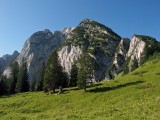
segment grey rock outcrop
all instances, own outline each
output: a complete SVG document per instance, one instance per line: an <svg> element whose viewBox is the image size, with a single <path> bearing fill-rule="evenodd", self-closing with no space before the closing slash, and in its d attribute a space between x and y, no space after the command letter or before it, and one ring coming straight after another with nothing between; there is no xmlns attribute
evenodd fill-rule
<svg viewBox="0 0 160 120"><path fill-rule="evenodd" d="M142 40L138 38L135 36L131 39L131 42L127 56L129 60L130 59L128 64L130 73L132 71L140 65L142 59L142 55L144 51L144 49L146 45L146 43Z"/></svg>
<svg viewBox="0 0 160 120"><path fill-rule="evenodd" d="M116 76L122 71L123 71L124 68L126 63L126 57L129 49L130 41L128 38L123 38L120 42L117 48L114 59L113 64L111 64L111 70L109 72L109 78L112 78Z"/></svg>
<svg viewBox="0 0 160 120"><path fill-rule="evenodd" d="M105 78L107 70L112 63L113 61L115 52L118 45L120 41L121 37L119 36L110 29L103 25L99 23L89 19L85 19L74 29L70 35L69 39L66 40L65 43L59 51L58 53L60 58L61 63L65 71L70 75L70 72L72 64L78 60L81 56L82 53L83 55L84 50L88 50L87 51L90 55L90 56L94 58L94 75L95 81L100 81Z"/></svg>
<svg viewBox="0 0 160 120"><path fill-rule="evenodd" d="M70 77L71 66L75 63L78 64L78 60L80 59L82 54L85 52L90 55L89 57L93 58L93 67L94 81L96 82L101 81L106 78L106 79L110 79L118 75L122 70L126 73L131 72L145 62L146 59L151 55L152 55L158 48L160 52L160 47L157 46L157 42L154 38L146 36L140 35L134 35L130 42L130 39L124 38L122 39L119 35L114 32L109 28L95 21L88 19L84 19L77 27L73 28L66 28L61 31L57 31L53 32L47 29L46 30L37 32L32 35L28 39L25 43L23 49L19 55L15 53L13 59L9 61L16 60L20 65L26 62L27 64L29 78L30 82L33 78L38 78L40 70L42 63L47 61L48 57L53 51L57 49L58 53L59 59L63 68ZM11 71L10 67L7 67L4 72L5 76L9 76ZM4 64L3 70L9 62L5 61L5 65L0 58L0 64ZM7 54L3 59L8 58Z"/></svg>
<svg viewBox="0 0 160 120"><path fill-rule="evenodd" d="M63 41L67 38L69 34L73 29L74 28L66 28L62 31L56 31L52 33L50 30L46 29L44 31L40 31L35 33L29 37L27 41L25 43L23 48L21 52L17 58L16 60L21 66L25 61L27 64L27 66L29 79L30 82L33 78L37 78L39 77L39 73L42 65L42 63L47 61L49 55L55 50L59 48ZM4 74L8 77L9 77L10 71L10 67L7 67L4 72Z"/></svg>
<svg viewBox="0 0 160 120"><path fill-rule="evenodd" d="M1 66L1 72L3 72L5 69L12 62L15 61L17 57L19 54L18 51L14 51L14 53L12 55L6 54L6 55L3 55L3 57L0 58L0 66ZM2 74L2 73L1 74Z"/></svg>
<svg viewBox="0 0 160 120"><path fill-rule="evenodd" d="M127 64L125 69L126 73L130 72L134 70L144 63L149 56L153 55L153 53L159 49L158 47L158 43L155 38L149 37L150 36L138 35L134 35L131 40L129 49L127 55L127 61L126 65Z"/></svg>
<svg viewBox="0 0 160 120"><path fill-rule="evenodd" d="M58 52L59 57L62 67L63 65L63 69L68 73L69 76L71 68L71 67L73 63L79 59L81 54L82 54L82 48L79 47L81 46L77 46L69 45L64 47L59 51Z"/></svg>

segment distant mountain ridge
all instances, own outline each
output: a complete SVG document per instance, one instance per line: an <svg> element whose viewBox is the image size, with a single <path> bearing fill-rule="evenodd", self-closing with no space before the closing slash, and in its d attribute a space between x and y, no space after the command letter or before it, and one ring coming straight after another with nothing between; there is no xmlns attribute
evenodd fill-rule
<svg viewBox="0 0 160 120"><path fill-rule="evenodd" d="M23 48L20 54L15 59L20 65L24 62L28 63L27 64L29 79L31 82L34 78L38 78L40 69L43 62L47 61L48 57L54 50L58 50L59 59L63 68L67 73L69 77L72 64L77 63L85 49L89 55L94 59L94 82L102 81L104 79L110 79L116 76L121 72L127 73L132 71L144 63L146 59L150 56L156 51L160 51L159 41L158 43L154 38L148 36L140 35L134 35L130 41L128 38L123 38L116 33L111 29L104 25L93 20L87 19L83 19L77 27L70 28L66 28L61 31L57 31L53 32L47 29L46 30L37 32L31 35L25 43ZM9 73L7 72L9 68L6 68L4 75L7 75L9 78Z"/></svg>
<svg viewBox="0 0 160 120"><path fill-rule="evenodd" d="M0 56L0 61L1 71L3 72L9 63L16 60L17 56L19 55L18 51L14 51L12 55L7 54L2 56L1 58Z"/></svg>

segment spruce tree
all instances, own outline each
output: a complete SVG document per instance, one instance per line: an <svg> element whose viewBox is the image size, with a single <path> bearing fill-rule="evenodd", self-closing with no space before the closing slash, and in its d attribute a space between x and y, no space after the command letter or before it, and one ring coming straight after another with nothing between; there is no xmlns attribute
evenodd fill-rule
<svg viewBox="0 0 160 120"><path fill-rule="evenodd" d="M51 91L55 92L56 87L60 86L59 87L61 93L62 92L63 76L63 70L61 64L60 64L58 56L57 51L54 51L50 57L48 59L45 73L44 82L44 91L51 92Z"/></svg>
<svg viewBox="0 0 160 120"><path fill-rule="evenodd" d="M61 75L57 83L57 86L59 86L59 90L58 94L64 93L63 92L62 88L63 88L68 86L68 81L67 83L68 79L68 76L66 72L62 71L62 68L60 64L61 69L60 73Z"/></svg>
<svg viewBox="0 0 160 120"><path fill-rule="evenodd" d="M42 91L43 89L44 78L45 72L45 63L43 62L42 66L39 77L36 83L36 91Z"/></svg>
<svg viewBox="0 0 160 120"><path fill-rule="evenodd" d="M6 77L1 75L0 78L0 95L6 95L8 92L7 80Z"/></svg>
<svg viewBox="0 0 160 120"><path fill-rule="evenodd" d="M11 65L11 78L9 80L9 91L8 89L9 94L15 93L16 85L18 77L19 67L18 62L14 61Z"/></svg>
<svg viewBox="0 0 160 120"><path fill-rule="evenodd" d="M92 57L90 53L89 53L85 55L85 64L86 72L89 85L90 83L91 85L93 81L92 81L94 77L94 62L95 62L93 57Z"/></svg>
<svg viewBox="0 0 160 120"><path fill-rule="evenodd" d="M1 67L0 65L0 95L6 95L8 92L8 86L7 79L4 75L3 77Z"/></svg>
<svg viewBox="0 0 160 120"><path fill-rule="evenodd" d="M28 80L27 67L26 63L24 63L20 68L19 70L18 79L16 87L16 91L19 92L25 92L29 91L29 84Z"/></svg>
<svg viewBox="0 0 160 120"><path fill-rule="evenodd" d="M81 59L79 61L79 65L78 74L78 78L77 85L79 89L84 89L85 92L86 90L86 86L87 78L85 68L86 70L85 65L85 61L83 56L81 56Z"/></svg>
<svg viewBox="0 0 160 120"><path fill-rule="evenodd" d="M33 78L30 85L30 91L32 92L36 91L36 83L37 81L35 77L33 77Z"/></svg>
<svg viewBox="0 0 160 120"><path fill-rule="evenodd" d="M74 63L71 68L70 78L69 82L69 86L72 87L73 87L77 86L77 82L78 78L77 77L78 73L78 69L76 63Z"/></svg>
<svg viewBox="0 0 160 120"><path fill-rule="evenodd" d="M86 90L86 86L88 83L92 83L93 76L94 70L94 60L89 53L85 52L84 52L81 57L79 61L78 77L78 79L77 84L80 89L84 89L85 92Z"/></svg>
<svg viewBox="0 0 160 120"><path fill-rule="evenodd" d="M3 70L2 72L1 61L0 63L0 77L2 76Z"/></svg>

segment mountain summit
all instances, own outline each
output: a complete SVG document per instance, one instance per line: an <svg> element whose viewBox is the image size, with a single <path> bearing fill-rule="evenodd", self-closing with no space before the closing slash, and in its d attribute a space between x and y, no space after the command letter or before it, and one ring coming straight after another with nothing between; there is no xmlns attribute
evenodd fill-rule
<svg viewBox="0 0 160 120"><path fill-rule="evenodd" d="M2 55L4 56L0 58L0 66L1 68L0 73L1 75L1 71L2 73L8 65L12 62L16 60L17 56L19 55L18 51L14 51L12 55L6 54L7 55Z"/></svg>
<svg viewBox="0 0 160 120"><path fill-rule="evenodd" d="M40 70L42 63L47 61L48 57L53 51L58 50L59 59L64 70L69 78L70 74L71 68L73 64L77 64L79 60L84 53L88 55L93 61L92 68L93 66L93 81L97 82L106 79L110 79L116 76L121 72L127 73L132 71L144 63L147 58L152 55L155 51L159 51L159 43L153 38L148 36L140 35L134 35L130 41L128 38L122 38L110 28L102 24L90 19L85 19L81 21L77 27L70 28L66 28L61 31L56 31L52 32L47 29L43 31L36 32L29 37L25 43L23 48L20 54L16 59L20 65L26 61L27 64L29 79L31 82L34 78L38 78ZM8 74L6 71L4 74Z"/></svg>

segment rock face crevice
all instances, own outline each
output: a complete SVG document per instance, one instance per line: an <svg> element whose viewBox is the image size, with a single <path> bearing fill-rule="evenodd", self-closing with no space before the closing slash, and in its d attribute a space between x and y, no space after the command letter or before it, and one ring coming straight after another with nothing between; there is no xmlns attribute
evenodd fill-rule
<svg viewBox="0 0 160 120"><path fill-rule="evenodd" d="M130 41L128 38L123 38L120 42L118 46L114 57L113 64L111 64L111 71L110 69L108 78L110 79L116 76L121 72L122 72L125 66L126 62L126 57L129 49Z"/></svg>
<svg viewBox="0 0 160 120"><path fill-rule="evenodd" d="M58 53L61 64L63 68L68 74L69 76L71 68L71 67L73 64L75 62L79 59L81 54L82 54L82 48L79 47L81 46L77 46L70 45L63 47Z"/></svg>

